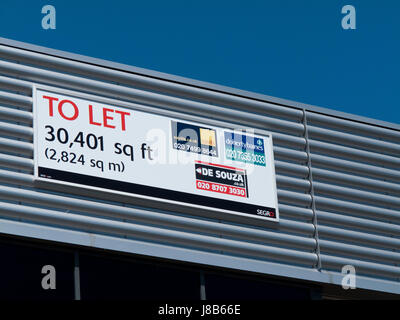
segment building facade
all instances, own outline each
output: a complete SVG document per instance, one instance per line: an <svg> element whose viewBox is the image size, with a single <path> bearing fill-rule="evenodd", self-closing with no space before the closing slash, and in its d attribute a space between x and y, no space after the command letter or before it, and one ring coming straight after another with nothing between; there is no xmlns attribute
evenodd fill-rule
<svg viewBox="0 0 400 320"><path fill-rule="evenodd" d="M308 105L50 49L0 38L0 248L3 258L0 298L87 299L109 298L120 299L256 299L399 298L400 289L400 125L366 118ZM96 97L106 103L149 112L210 126L252 128L257 135L272 135L279 216L279 221L232 215L217 210L209 211L200 206L161 202L77 186L40 184L35 178L34 115L32 111L37 87L73 93L86 97ZM355 270L355 289L343 290L344 270ZM50 267L54 267L57 287L45 289Z"/></svg>

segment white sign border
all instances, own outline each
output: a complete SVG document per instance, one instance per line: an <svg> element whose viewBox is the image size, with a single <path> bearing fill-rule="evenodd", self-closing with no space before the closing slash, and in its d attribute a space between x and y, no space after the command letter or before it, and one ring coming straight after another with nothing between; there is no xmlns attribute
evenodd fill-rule
<svg viewBox="0 0 400 320"><path fill-rule="evenodd" d="M173 117L178 120L193 122L202 125L215 126L229 130L234 130L231 124L225 124L225 121L216 120L211 122L223 123L216 125L198 121L202 119L200 116L194 116L188 115L183 117L179 112L177 115L171 115L177 112L162 109L160 110L156 108L107 97L99 97L93 94L39 84L32 84L32 94L33 132L33 144L34 148L33 152L34 168L34 182L40 182L51 185L51 184L68 186L114 194L145 200L154 201L161 203L173 205L177 205L194 209L198 208L204 210L238 216L248 219L258 219L263 221L280 222L277 192L275 166L272 137L272 134L268 132L262 133L255 133L269 141L271 153L271 160L273 168L274 190L276 195L275 202L275 208L276 218L272 218L254 214L255 215L206 206L198 205L193 205L189 203L131 193L81 184L68 182L60 180L54 180L38 177L38 159L37 155L38 149L38 129L36 125L37 121L37 90L41 90L73 96L82 99L86 99L103 103L110 103L120 107L162 116Z"/></svg>

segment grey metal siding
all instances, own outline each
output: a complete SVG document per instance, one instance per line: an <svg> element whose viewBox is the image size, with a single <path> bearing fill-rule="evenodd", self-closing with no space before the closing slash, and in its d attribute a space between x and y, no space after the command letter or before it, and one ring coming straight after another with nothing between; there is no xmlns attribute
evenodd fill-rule
<svg viewBox="0 0 400 320"><path fill-rule="evenodd" d="M189 254L207 257L203 263L220 266L219 257L223 257L227 267L312 280L338 283L341 266L353 263L361 276L358 286L366 288L400 293L400 251L400 172L400 131L290 107L127 72L7 46L0 46L0 224L19 223L52 230L89 234L93 238L115 240L136 245L139 241L150 246L184 250ZM262 222L229 221L219 217L199 215L192 211L182 212L170 207L151 209L144 203L139 204L113 198L101 200L84 191L78 196L60 191L47 191L33 185L32 84L44 84L131 103L138 103L151 110L165 110L187 118L253 128L260 132L267 131L273 134L280 217L280 223ZM185 259L176 254L171 253L168 257L172 259ZM241 265L236 261L246 261L247 265ZM157 255L155 248L149 255ZM291 270L290 274L277 269L286 270Z"/></svg>
<svg viewBox="0 0 400 320"><path fill-rule="evenodd" d="M354 265L360 273L398 281L400 274L399 260L400 256L399 224L400 220L400 181L399 177L400 159L400 132L372 126L361 125L348 120L338 119L331 116L307 112L308 122L307 128L310 137L311 155L313 167L313 182L318 222L319 243L323 268L336 270L342 266L344 262ZM312 160L317 156L317 162Z"/></svg>

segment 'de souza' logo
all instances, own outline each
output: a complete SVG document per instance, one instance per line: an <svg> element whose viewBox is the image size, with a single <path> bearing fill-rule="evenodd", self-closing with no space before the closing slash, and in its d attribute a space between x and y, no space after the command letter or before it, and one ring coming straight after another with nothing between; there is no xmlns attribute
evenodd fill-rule
<svg viewBox="0 0 400 320"><path fill-rule="evenodd" d="M235 132L224 131L225 151L226 159L248 163L250 163L261 166L265 166L266 162L264 144L264 138L250 136Z"/></svg>
<svg viewBox="0 0 400 320"><path fill-rule="evenodd" d="M248 191L246 170L213 163L208 163L195 160L196 188L209 192L223 193L229 195L243 197L248 197Z"/></svg>

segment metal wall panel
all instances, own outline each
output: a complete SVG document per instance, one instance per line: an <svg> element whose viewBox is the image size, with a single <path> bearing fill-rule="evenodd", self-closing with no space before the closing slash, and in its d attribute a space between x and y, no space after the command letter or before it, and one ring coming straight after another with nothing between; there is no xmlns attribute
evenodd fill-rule
<svg viewBox="0 0 400 320"><path fill-rule="evenodd" d="M195 261L194 255L206 257L203 263L251 271L323 282L340 283L336 275L344 264L354 264L362 276L357 285L365 288L399 293L400 204L399 200L400 188L400 135L399 131L276 104L106 67L4 45L0 45L0 219L16 226L22 224L47 230L50 235L55 230L86 234L95 239L107 238L108 243L101 246L125 251L140 252L111 244L129 242L134 247L140 242L152 247L165 246L168 258ZM161 110L194 120L205 119L214 124L230 123L240 127L256 128L256 132L271 131L273 136L280 217L280 223L263 222L229 221L220 216L214 217L169 207L155 208L145 203L133 203L124 199L108 198L100 199L85 191L75 194L62 190L47 191L33 184L32 84L42 84L97 95L105 100L141 104L144 110ZM45 232L39 236L31 231L23 236L47 238ZM189 253L183 259L179 249ZM163 256L150 250L146 254ZM237 262L245 258L246 265Z"/></svg>
<svg viewBox="0 0 400 320"><path fill-rule="evenodd" d="M400 273L399 261L400 253L400 180L399 176L400 160L400 132L376 127L356 124L352 127L350 121L335 118L331 116L307 112L308 123L307 128L310 138L313 184L318 222L318 242L321 254L322 269L339 270L344 263L354 265L360 274L398 281Z"/></svg>

